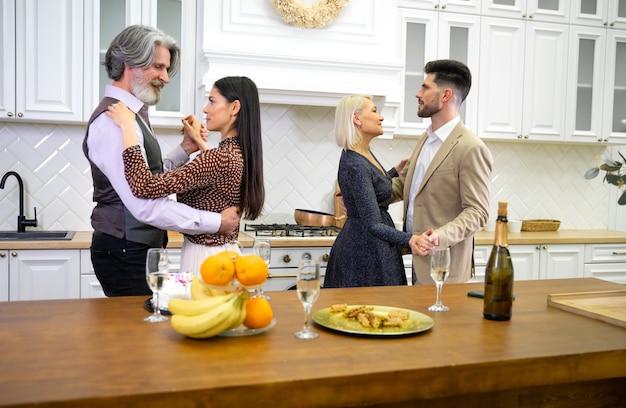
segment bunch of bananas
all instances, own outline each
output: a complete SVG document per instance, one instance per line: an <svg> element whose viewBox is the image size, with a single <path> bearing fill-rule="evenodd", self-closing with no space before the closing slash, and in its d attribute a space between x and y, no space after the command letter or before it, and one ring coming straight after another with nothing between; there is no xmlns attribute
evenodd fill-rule
<svg viewBox="0 0 626 408"><path fill-rule="evenodd" d="M242 324L246 316L246 303L248 296L248 291L234 292L223 294L213 295L209 289L195 278L191 285L192 300L175 298L169 301L168 308L173 315L171 319L172 327L178 332L189 337L201 339L215 336L226 330L236 328Z"/></svg>

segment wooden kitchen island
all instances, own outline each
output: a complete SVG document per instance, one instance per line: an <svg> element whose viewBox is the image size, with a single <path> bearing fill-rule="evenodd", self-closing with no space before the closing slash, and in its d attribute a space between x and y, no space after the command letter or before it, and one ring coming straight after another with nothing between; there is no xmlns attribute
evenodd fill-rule
<svg viewBox="0 0 626 408"><path fill-rule="evenodd" d="M626 407L626 328L547 306L547 294L624 289L624 286L590 278L515 282L514 316L510 322L495 322L482 319L482 300L466 296L469 290L482 288L482 284L445 284L442 301L452 310L434 314L426 309L435 299L435 286L340 289L323 289L313 311L338 303L381 305L408 308L432 316L435 323L431 330L407 337L359 337L332 332L316 326L320 338L310 341L297 340L293 335L303 324L303 310L294 291L271 292L271 301L278 324L265 334L245 337L218 337L206 340L192 340L179 335L167 323L151 324L142 322L148 313L143 308L145 297L43 301L0 302L0 406L79 407L334 407L357 406L420 407L570 407Z"/></svg>

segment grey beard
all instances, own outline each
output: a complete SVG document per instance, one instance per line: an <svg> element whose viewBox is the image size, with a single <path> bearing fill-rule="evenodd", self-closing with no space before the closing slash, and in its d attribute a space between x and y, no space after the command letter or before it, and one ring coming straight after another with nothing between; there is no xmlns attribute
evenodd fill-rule
<svg viewBox="0 0 626 408"><path fill-rule="evenodd" d="M134 95L145 104L150 105L156 105L160 100L161 95L160 90L163 86L162 82L157 80L153 80L148 84L144 86L137 84L134 80L131 84L131 89ZM158 91L153 88L154 86L158 86L159 90Z"/></svg>

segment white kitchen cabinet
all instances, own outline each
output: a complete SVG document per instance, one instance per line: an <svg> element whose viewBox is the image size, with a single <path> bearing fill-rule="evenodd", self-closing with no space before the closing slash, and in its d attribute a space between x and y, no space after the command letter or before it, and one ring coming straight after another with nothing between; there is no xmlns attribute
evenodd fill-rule
<svg viewBox="0 0 626 408"><path fill-rule="evenodd" d="M480 41L480 16L447 12L425 11L413 9L404 9L401 14L404 44L403 57L405 64L404 79L403 83L405 95L401 104L399 126L395 133L399 135L412 136L420 135L430 124L430 119L417 117L418 102L415 96L420 88L425 76L424 69L425 64L432 60L449 58L461 61L467 65L474 76L478 76L478 67L479 57L477 45ZM473 87L461 108L461 118L470 128L475 128L478 111L478 94L475 80Z"/></svg>
<svg viewBox="0 0 626 408"><path fill-rule="evenodd" d="M182 118L190 113L199 114L195 109L198 86L196 79L196 0L93 0L85 5L85 19L88 23L85 65L86 86L85 111L85 121L87 121L93 109L98 105L104 94L105 86L111 83L102 64L108 47L113 38L128 25L141 24L158 27L176 39L181 49L181 62L179 71L162 90L161 101L155 106L150 107L150 119L153 127L180 127Z"/></svg>
<svg viewBox="0 0 626 408"><path fill-rule="evenodd" d="M24 300L59 299L80 298L80 250L6 250L8 261L9 301Z"/></svg>
<svg viewBox="0 0 626 408"><path fill-rule="evenodd" d="M544 244L535 247L541 251L540 264L540 279L576 278L583 277L584 248L584 244L555 244L551 245Z"/></svg>
<svg viewBox="0 0 626 408"><path fill-rule="evenodd" d="M528 245L518 245L509 245L509 250L513 263L515 280L557 279L562 278L574 278L583 276L584 244ZM474 253L476 268L475 278L470 281L484 282L485 269L488 262L492 246L481 245L475 247Z"/></svg>
<svg viewBox="0 0 626 408"><path fill-rule="evenodd" d="M0 0L0 20L2 24L0 31L0 121L57 122L77 123L82 120L83 109L82 82L83 72L83 0Z"/></svg>
<svg viewBox="0 0 626 408"><path fill-rule="evenodd" d="M622 143L626 142L626 30L607 30L607 49L605 62L606 66L605 76L603 109L604 113L603 120L603 136L608 137L611 142Z"/></svg>
<svg viewBox="0 0 626 408"><path fill-rule="evenodd" d="M91 260L90 249L80 250L80 298L93 298L106 297L102 289L102 287L95 274ZM168 256L170 260L170 273L178 273L180 270L180 262L181 248L168 248Z"/></svg>
<svg viewBox="0 0 626 408"><path fill-rule="evenodd" d="M483 0L482 7L482 15L519 19L526 19L536 21L567 23L569 22L569 14L570 0Z"/></svg>
<svg viewBox="0 0 626 408"><path fill-rule="evenodd" d="M568 81L567 116L568 120L565 139L570 141L623 143L626 139L626 102L626 30L608 29L601 27L591 27L587 25L570 25L570 51ZM626 0L622 0L623 12L626 16Z"/></svg>
<svg viewBox="0 0 626 408"><path fill-rule="evenodd" d="M564 139L567 74L568 37L569 25L486 17L482 17L481 34L479 88L478 135L486 139L505 140L561 141Z"/></svg>
<svg viewBox="0 0 626 408"><path fill-rule="evenodd" d="M513 262L514 270L515 280L527 280L540 279L540 253L535 245L509 245L509 251ZM475 277L470 280L472 282L484 282L486 266L489 260L492 249L492 245L481 245L475 247L474 251L475 269Z"/></svg>
<svg viewBox="0 0 626 408"><path fill-rule="evenodd" d="M470 14L480 14L481 12L481 0L398 0L398 7L413 8L417 8L427 10L435 10L447 12L452 12Z"/></svg>
<svg viewBox="0 0 626 408"><path fill-rule="evenodd" d="M606 280L617 283L626 284L626 244L588 244L585 246L584 267L584 277L593 277Z"/></svg>
<svg viewBox="0 0 626 408"><path fill-rule="evenodd" d="M0 301L8 301L9 299L9 250L0 250Z"/></svg>
<svg viewBox="0 0 626 408"><path fill-rule="evenodd" d="M82 249L80 252L80 259L81 263L80 272L80 298L99 298L106 297L102 289L102 287L96 276L91 262L90 251L89 249Z"/></svg>
<svg viewBox="0 0 626 408"><path fill-rule="evenodd" d="M596 27L615 28L626 29L626 0L572 0L572 4L570 14L570 24L583 25Z"/></svg>
<svg viewBox="0 0 626 408"><path fill-rule="evenodd" d="M569 61L568 68L566 118L567 116L565 140L580 142L596 142L605 143L609 141L608 137L603 133L603 111L605 67L606 43L607 30L603 28L571 25L570 30Z"/></svg>

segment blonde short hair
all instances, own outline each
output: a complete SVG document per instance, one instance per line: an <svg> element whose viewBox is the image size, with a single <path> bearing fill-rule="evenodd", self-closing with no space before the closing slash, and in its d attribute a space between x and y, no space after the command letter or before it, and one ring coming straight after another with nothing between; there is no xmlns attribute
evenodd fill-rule
<svg viewBox="0 0 626 408"><path fill-rule="evenodd" d="M365 101L373 99L368 95L347 95L341 99L336 109L335 116L334 130L337 144L345 150L349 150L361 142L362 138L359 130L353 120L355 113L360 113L365 106Z"/></svg>

